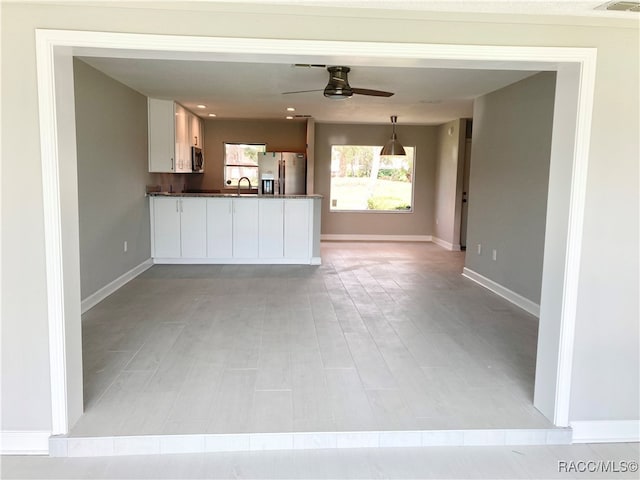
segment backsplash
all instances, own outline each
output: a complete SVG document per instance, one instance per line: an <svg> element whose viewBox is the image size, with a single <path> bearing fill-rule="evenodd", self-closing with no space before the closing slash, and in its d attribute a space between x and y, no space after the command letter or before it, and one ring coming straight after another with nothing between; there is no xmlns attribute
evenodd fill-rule
<svg viewBox="0 0 640 480"><path fill-rule="evenodd" d="M187 183L187 178L190 174L157 173L156 173L150 173L149 178L150 182L147 186L147 192L151 191L174 192L182 192L186 189Z"/></svg>

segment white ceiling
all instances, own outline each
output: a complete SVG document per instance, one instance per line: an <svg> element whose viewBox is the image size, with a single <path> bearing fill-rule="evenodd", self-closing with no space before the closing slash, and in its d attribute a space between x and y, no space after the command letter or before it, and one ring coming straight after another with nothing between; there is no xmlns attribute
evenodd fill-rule
<svg viewBox="0 0 640 480"><path fill-rule="evenodd" d="M551 15L632 19L637 17L637 13L606 10L606 5L617 2L613 0L558 0L552 1L542 0L400 0L221 0L228 3L249 3L275 5L331 7L336 8L373 8L387 10L407 10L429 12L444 12L498 14L535 15Z"/></svg>
<svg viewBox="0 0 640 480"><path fill-rule="evenodd" d="M117 7L167 9L206 9L217 4L232 5L244 5L294 7L315 7L337 9L356 9L360 8L384 10L446 13L465 13L578 17L597 19L612 19L637 20L638 13L611 10L607 10L606 6L621 0L451 0L176 0L153 1L149 0L1 0L7 3L42 3L66 5L112 6Z"/></svg>
<svg viewBox="0 0 640 480"><path fill-rule="evenodd" d="M109 52L86 49L78 53L84 61L101 71L147 96L176 100L203 117L214 112L218 118L283 118L288 114L285 107L295 107L295 114L312 116L321 122L387 123L390 115L397 115L399 124L441 124L456 118L472 116L474 98L513 83L542 70L553 69L554 65L528 65L528 71L511 71L501 64L474 65L445 62L418 65L406 59L377 59L347 58L334 51L298 59L287 55L249 55L229 57L191 53L114 51ZM608 11L597 7L605 4L604 0L565 0L555 1L533 0L224 0L228 3L331 7L337 11L344 8L372 8L424 12L491 13L525 15L559 15L615 21L626 21L640 18L637 13ZM395 92L394 96L386 98L357 95L345 100L327 100L321 92L328 80L328 72L321 68L295 68L293 62L352 66L349 81L351 86ZM220 1L202 0L196 2L170 3L154 2L154 8L205 8ZM281 92L318 89L318 92L283 95ZM113 1L113 5L135 6L142 3ZM197 104L207 105L205 110L196 109ZM55 3L66 3L60 0L50 0Z"/></svg>
<svg viewBox="0 0 640 480"><path fill-rule="evenodd" d="M79 57L88 64L145 95L156 98L173 99L203 117L214 112L218 118L267 118L282 119L289 114L285 107L294 107L298 115L312 115L318 122L388 123L390 115L398 115L398 124L441 124L456 118L472 117L474 98L513 83L535 73L531 71L438 68L353 66L349 76L350 86L395 92L394 96L388 98L357 95L345 100L332 100L324 97L322 91L328 80L328 72L323 68L294 67L291 63L255 63L185 60ZM321 91L283 95L283 92L319 89ZM202 103L208 107L202 111L195 107Z"/></svg>

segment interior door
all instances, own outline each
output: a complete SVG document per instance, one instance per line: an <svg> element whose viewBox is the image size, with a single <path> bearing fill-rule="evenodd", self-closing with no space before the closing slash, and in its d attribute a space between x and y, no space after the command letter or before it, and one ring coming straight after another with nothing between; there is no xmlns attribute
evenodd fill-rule
<svg viewBox="0 0 640 480"><path fill-rule="evenodd" d="M460 241L461 249L466 249L467 225L468 214L469 194L470 157L471 158L472 139L468 138L465 144L464 164L463 181L463 191L461 215Z"/></svg>

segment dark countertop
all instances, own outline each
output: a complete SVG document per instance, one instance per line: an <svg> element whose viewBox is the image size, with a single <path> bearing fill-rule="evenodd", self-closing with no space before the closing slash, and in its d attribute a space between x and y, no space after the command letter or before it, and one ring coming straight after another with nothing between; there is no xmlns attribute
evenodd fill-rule
<svg viewBox="0 0 640 480"><path fill-rule="evenodd" d="M209 197L216 198L214 197L237 198L251 198L274 199L282 198L287 199L287 198L294 199L320 199L324 196L315 194L309 195L290 195L286 194L282 195L270 195L248 194L244 193L239 195L235 193L210 193L204 192L200 193L196 192L148 192L147 196L176 197Z"/></svg>

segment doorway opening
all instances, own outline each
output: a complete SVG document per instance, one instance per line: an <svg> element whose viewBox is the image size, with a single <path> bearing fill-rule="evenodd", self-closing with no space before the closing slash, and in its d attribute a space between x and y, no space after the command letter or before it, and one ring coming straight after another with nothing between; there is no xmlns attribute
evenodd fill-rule
<svg viewBox="0 0 640 480"><path fill-rule="evenodd" d="M595 54L591 49L493 47L480 51L474 46L376 44L376 55L372 56L368 44L353 42L323 42L241 39L241 47L238 39L197 38L197 47L191 37L166 37L166 50L173 52L204 52L211 59L229 52L247 59L269 57L274 51L285 52L293 58L304 56L312 63L328 63L317 51L341 51L345 55L361 56L368 63L411 61L415 65L426 67L447 59L452 64L474 68L509 64L513 69L526 69L535 64L558 72L550 175L556 180L549 194L542 296L534 405L558 426L567 426L574 324L587 162L595 69ZM45 227L52 392L53 434L65 434L82 413L82 374L77 237L77 187L74 183L75 152L74 123L67 118L73 110L72 55L90 47L104 55L113 55L114 37L118 37L118 48L158 55L156 36L37 30L37 42ZM570 189L572 198L557 198L553 188ZM563 285L561 295L557 295L557 285ZM514 61L514 48L519 59Z"/></svg>

